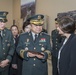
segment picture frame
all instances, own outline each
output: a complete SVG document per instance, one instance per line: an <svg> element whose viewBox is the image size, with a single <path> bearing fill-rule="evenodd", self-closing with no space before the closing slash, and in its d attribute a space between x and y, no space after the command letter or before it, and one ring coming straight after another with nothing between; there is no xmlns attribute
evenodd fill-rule
<svg viewBox="0 0 76 75"><path fill-rule="evenodd" d="M24 22L30 17L34 15L35 15L36 4L36 0L21 0L21 18L23 19L23 23Z"/></svg>

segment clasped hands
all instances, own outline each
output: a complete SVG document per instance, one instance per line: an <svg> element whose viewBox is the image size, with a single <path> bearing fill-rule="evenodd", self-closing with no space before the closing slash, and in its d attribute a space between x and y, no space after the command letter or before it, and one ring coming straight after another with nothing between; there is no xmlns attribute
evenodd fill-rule
<svg viewBox="0 0 76 75"><path fill-rule="evenodd" d="M40 59L43 59L44 57L44 53L35 52L31 51L28 51L28 57L36 57Z"/></svg>
<svg viewBox="0 0 76 75"><path fill-rule="evenodd" d="M0 62L0 67L4 68L5 67L10 64L8 64L9 62L9 60L7 59Z"/></svg>

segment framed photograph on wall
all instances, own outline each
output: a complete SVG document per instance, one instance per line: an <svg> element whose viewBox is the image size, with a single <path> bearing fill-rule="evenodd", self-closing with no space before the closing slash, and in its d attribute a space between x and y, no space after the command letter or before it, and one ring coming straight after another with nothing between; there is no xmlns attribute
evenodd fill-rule
<svg viewBox="0 0 76 75"><path fill-rule="evenodd" d="M21 17L25 23L26 19L35 14L35 11L36 7L35 9L36 4L36 0L21 0Z"/></svg>

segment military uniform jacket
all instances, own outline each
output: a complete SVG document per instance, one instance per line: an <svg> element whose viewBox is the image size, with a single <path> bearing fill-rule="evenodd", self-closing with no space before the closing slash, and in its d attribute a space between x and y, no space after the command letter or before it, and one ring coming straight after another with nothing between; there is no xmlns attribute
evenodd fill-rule
<svg viewBox="0 0 76 75"><path fill-rule="evenodd" d="M23 64L22 75L48 75L47 61L48 55L49 54L51 49L50 40L50 36L46 34L42 33L41 32L36 42L34 43L31 31L30 33L26 33L21 35L19 39L19 43L17 48L17 52L23 59ZM33 58L29 58L27 55L27 50L29 50L39 52L44 52L45 56L44 55L44 59L39 59L35 57Z"/></svg>
<svg viewBox="0 0 76 75"><path fill-rule="evenodd" d="M53 30L51 34L52 42L52 55L57 58L59 50L62 45L65 38L59 35L57 29L56 29L54 30Z"/></svg>
<svg viewBox="0 0 76 75"><path fill-rule="evenodd" d="M2 35L0 37L2 37L2 39L0 39L0 62L3 60L7 59L11 62L13 54L15 49L13 48L15 48L14 43L13 37L11 31L5 28L6 29L2 30ZM0 71L7 69L9 65L3 68L0 67Z"/></svg>

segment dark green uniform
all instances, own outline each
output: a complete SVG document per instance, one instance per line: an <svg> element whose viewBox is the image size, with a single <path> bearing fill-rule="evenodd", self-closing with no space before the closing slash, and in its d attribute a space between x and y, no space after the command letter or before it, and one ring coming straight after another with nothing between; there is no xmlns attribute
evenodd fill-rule
<svg viewBox="0 0 76 75"><path fill-rule="evenodd" d="M23 59L23 64L22 75L48 75L47 61L48 55L49 54L50 54L51 47L50 42L50 36L44 33L40 33L36 41L34 43L31 31L30 33L25 33L21 35L19 39L19 43L17 48L17 52ZM40 59L36 57L29 58L27 54L27 52L28 50L38 52L42 53L41 52L45 53L44 54L44 58L42 59Z"/></svg>
<svg viewBox="0 0 76 75"><path fill-rule="evenodd" d="M55 30L53 30L51 34L52 40L52 59L53 71L53 75L58 75L57 68L57 62L58 56L58 52L63 43L64 39L64 37L60 36L56 28Z"/></svg>
<svg viewBox="0 0 76 75"><path fill-rule="evenodd" d="M14 44L13 37L11 31L5 28L5 29L1 31L2 33L2 35L0 37L0 62L6 59L10 60L10 62L11 62L14 51ZM0 67L0 75L9 75L7 74L9 66L10 65L7 66L3 68Z"/></svg>

